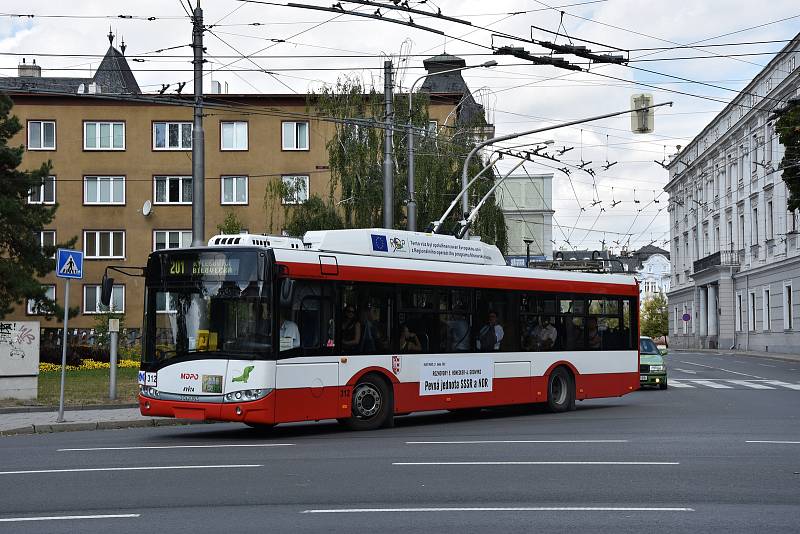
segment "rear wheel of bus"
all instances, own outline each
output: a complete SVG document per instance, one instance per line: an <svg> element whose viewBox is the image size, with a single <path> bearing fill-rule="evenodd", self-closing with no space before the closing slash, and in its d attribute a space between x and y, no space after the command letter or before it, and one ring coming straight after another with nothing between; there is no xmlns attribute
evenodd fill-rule
<svg viewBox="0 0 800 534"><path fill-rule="evenodd" d="M371 430L390 425L393 420L393 399L390 386L385 379L376 374L369 374L362 378L353 389L351 404L352 415L350 418L339 420L349 428L355 430Z"/></svg>
<svg viewBox="0 0 800 534"><path fill-rule="evenodd" d="M575 404L575 389L573 377L569 371L564 367L557 367L550 375L548 381L548 391L547 404L550 411L555 413L564 412L574 408Z"/></svg>

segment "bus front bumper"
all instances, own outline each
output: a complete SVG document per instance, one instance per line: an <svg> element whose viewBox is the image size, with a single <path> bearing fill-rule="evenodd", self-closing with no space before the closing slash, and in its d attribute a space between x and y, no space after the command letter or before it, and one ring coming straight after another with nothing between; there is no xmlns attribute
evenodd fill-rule
<svg viewBox="0 0 800 534"><path fill-rule="evenodd" d="M168 417L201 421L205 420L224 421L258 424L275 424L275 412L274 405L275 393L271 392L261 399L253 401L243 402L210 403L155 399L139 394L139 410L143 416Z"/></svg>

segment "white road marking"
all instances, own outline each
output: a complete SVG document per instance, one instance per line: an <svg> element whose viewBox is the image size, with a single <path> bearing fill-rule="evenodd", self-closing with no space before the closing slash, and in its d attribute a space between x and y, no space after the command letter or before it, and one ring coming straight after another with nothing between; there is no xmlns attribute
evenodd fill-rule
<svg viewBox="0 0 800 534"><path fill-rule="evenodd" d="M715 383L708 380L692 380L693 383L703 385L711 388L720 389L732 389L732 387L727 385Z"/></svg>
<svg viewBox="0 0 800 534"><path fill-rule="evenodd" d="M681 363L698 366L711 369L719 370L730 373L753 378L758 379L763 379L763 377L748 374L729 370L722 368L715 367L697 363L685 361L681 361Z"/></svg>
<svg viewBox="0 0 800 534"><path fill-rule="evenodd" d="M697 371L679 368L673 368L673 370L685 373L692 374L696 374L697 372Z"/></svg>
<svg viewBox="0 0 800 534"><path fill-rule="evenodd" d="M241 447L278 447L293 446L296 444L286 443L272 443L268 444L233 444L211 445L185 445L163 446L140 446L118 447L73 448L56 449L58 452L73 451L95 451L118 450L130 450L153 449L173 449L196 448L218 448Z"/></svg>
<svg viewBox="0 0 800 534"><path fill-rule="evenodd" d="M122 471L137 471L160 470L206 469L225 468L245 468L264 467L260 464L234 464L230 465L195 465L173 466L155 466L133 467L88 468L60 469L34 470L10 471L0 471L0 475L33 474L62 473L87 472Z"/></svg>
<svg viewBox="0 0 800 534"><path fill-rule="evenodd" d="M775 388L763 384L758 382L742 380L726 380L727 382L748 387L751 388L765 390L763 389L772 390Z"/></svg>
<svg viewBox="0 0 800 534"><path fill-rule="evenodd" d="M777 366L773 365L759 363L758 365L762 366L767 367L775 368Z"/></svg>
<svg viewBox="0 0 800 534"><path fill-rule="evenodd" d="M444 466L463 465L680 465L680 462L657 462L615 461L455 461L451 462L393 462L392 465L401 466L429 466L440 465Z"/></svg>
<svg viewBox="0 0 800 534"><path fill-rule="evenodd" d="M800 391L800 384L793 384L776 380L766 380L765 383L778 386Z"/></svg>
<svg viewBox="0 0 800 534"><path fill-rule="evenodd" d="M319 509L305 510L300 513L309 514L340 513L414 513L437 512L468 512L472 511L489 512L517 512L521 511L542 512L556 511L554 512L571 511L580 512L584 511L599 512L694 512L694 508L682 507L456 507L444 507L440 508L365 508L343 509Z"/></svg>
<svg viewBox="0 0 800 534"><path fill-rule="evenodd" d="M30 517L0 518L0 522L15 522L38 521L69 520L96 519L125 518L136 518L140 517L140 514L106 514L102 515L86 515L64 516L50 516Z"/></svg>
<svg viewBox="0 0 800 534"><path fill-rule="evenodd" d="M492 444L508 444L523 443L546 444L552 443L556 444L583 443L627 443L629 440L476 440L472 441L407 441L406 444Z"/></svg>
<svg viewBox="0 0 800 534"><path fill-rule="evenodd" d="M789 441L767 440L749 440L745 442L747 443L768 444L800 444L800 441Z"/></svg>
<svg viewBox="0 0 800 534"><path fill-rule="evenodd" d="M670 387L685 388L695 388L695 386L688 384L686 384L676 379L670 378L668 383Z"/></svg>

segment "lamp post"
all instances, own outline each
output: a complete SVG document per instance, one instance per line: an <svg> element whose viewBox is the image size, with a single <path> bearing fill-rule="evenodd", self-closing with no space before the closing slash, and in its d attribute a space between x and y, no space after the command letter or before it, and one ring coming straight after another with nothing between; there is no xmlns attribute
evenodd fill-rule
<svg viewBox="0 0 800 534"><path fill-rule="evenodd" d="M525 237L523 240L525 242L526 246L526 262L525 267L529 269L530 259L530 246L533 242L532 238Z"/></svg>
<svg viewBox="0 0 800 534"><path fill-rule="evenodd" d="M494 60L490 60L482 64L444 70L437 72L427 74L416 79L412 84L409 90L408 97L408 119L407 130L408 158L408 176L407 229L410 231L416 231L416 212L415 189L414 177L415 173L414 168L414 155L413 151L414 141L414 134L412 120L412 98L414 88L418 82L431 76L451 73L479 67L491 67L499 64Z"/></svg>

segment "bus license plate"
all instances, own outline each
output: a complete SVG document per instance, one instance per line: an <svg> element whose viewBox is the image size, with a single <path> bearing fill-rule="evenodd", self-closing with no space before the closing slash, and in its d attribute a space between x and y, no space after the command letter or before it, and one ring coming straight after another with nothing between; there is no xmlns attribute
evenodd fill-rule
<svg viewBox="0 0 800 534"><path fill-rule="evenodd" d="M648 380L648 376L646 375L640 375L640 381L646 381Z"/></svg>

